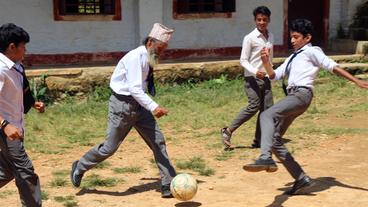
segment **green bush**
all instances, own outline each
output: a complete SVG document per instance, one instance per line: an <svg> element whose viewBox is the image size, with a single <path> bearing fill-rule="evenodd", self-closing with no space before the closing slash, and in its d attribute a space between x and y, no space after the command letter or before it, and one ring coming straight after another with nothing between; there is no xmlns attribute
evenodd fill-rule
<svg viewBox="0 0 368 207"><path fill-rule="evenodd" d="M111 89L107 86L99 86L98 88L97 86L91 94L89 98L94 101L97 102L104 102L108 100L112 93Z"/></svg>
<svg viewBox="0 0 368 207"><path fill-rule="evenodd" d="M50 95L48 94L48 90L46 82L47 74L42 74L37 82L36 79L32 79L29 81L30 85L30 89L32 93L32 94L36 101L41 101L48 105L51 103L52 103L52 99Z"/></svg>

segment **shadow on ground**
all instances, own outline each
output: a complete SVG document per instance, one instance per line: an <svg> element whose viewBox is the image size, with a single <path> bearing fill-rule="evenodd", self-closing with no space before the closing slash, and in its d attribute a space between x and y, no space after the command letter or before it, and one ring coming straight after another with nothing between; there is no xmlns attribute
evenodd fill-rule
<svg viewBox="0 0 368 207"><path fill-rule="evenodd" d="M201 203L197 202L189 201L191 202L183 202L175 204L175 207L198 207L202 205Z"/></svg>
<svg viewBox="0 0 368 207"><path fill-rule="evenodd" d="M94 189L87 189L83 188L75 195L80 196L86 194L98 194L102 195L119 196L127 196L139 193L141 193L153 190L160 192L160 186L161 186L159 178L144 178L140 179L145 181L149 180L153 180L155 182L151 182L134 186L130 187L126 190L122 192L116 192ZM184 202L183 206L181 207L187 207L186 205L189 207L195 207L195 205L194 204L184 204L187 203L197 203L195 202ZM198 180L197 181L198 184L203 183L206 181Z"/></svg>
<svg viewBox="0 0 368 207"><path fill-rule="evenodd" d="M340 187L364 191L368 191L368 189L356 186L345 184L337 180L333 177L321 177L313 179L313 184L310 188L306 189L299 195L293 195L296 196L315 196L317 192L321 192L331 188L332 187ZM282 207L284 202L286 202L291 196L284 193L281 194L276 196L275 195L274 201L269 205L266 207ZM292 181L291 183L286 184L285 186L289 186L287 187L277 189L281 191L286 191L292 188L289 187L293 185Z"/></svg>

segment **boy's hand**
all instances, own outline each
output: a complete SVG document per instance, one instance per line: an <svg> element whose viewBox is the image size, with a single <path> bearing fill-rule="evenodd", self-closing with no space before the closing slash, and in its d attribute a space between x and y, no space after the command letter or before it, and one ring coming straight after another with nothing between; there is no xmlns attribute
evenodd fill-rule
<svg viewBox="0 0 368 207"><path fill-rule="evenodd" d="M263 79L265 77L266 73L264 72L262 72L258 70L257 69L256 76L258 79Z"/></svg>
<svg viewBox="0 0 368 207"><path fill-rule="evenodd" d="M263 63L269 63L269 57L270 49L265 47L261 50L261 59Z"/></svg>
<svg viewBox="0 0 368 207"><path fill-rule="evenodd" d="M17 139L21 139L23 138L23 134L22 134L21 130L20 130L16 127L14 125L8 124L3 130L5 134L9 139L13 140Z"/></svg>
<svg viewBox="0 0 368 207"><path fill-rule="evenodd" d="M153 115L158 118L162 117L163 116L168 114L168 110L162 107L158 106L153 112Z"/></svg>
<svg viewBox="0 0 368 207"><path fill-rule="evenodd" d="M363 88L368 89L368 82L366 81L360 80L360 79L356 81L356 83L359 87Z"/></svg>
<svg viewBox="0 0 368 207"><path fill-rule="evenodd" d="M42 102L34 102L36 103L32 106L40 113L43 113L45 110L45 104Z"/></svg>

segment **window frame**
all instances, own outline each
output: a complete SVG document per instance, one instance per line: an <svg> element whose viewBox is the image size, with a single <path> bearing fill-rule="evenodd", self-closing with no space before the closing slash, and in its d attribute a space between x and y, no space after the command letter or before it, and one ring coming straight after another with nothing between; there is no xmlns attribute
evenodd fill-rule
<svg viewBox="0 0 368 207"><path fill-rule="evenodd" d="M177 12L178 10L178 0L173 0L173 18L177 20L193 19L197 19L216 18L232 18L232 13L234 12L212 12L204 13L200 12L186 13L182 13L182 14ZM236 5L235 6L236 8Z"/></svg>
<svg viewBox="0 0 368 207"><path fill-rule="evenodd" d="M67 14L65 15L61 14L61 10L60 6L61 0L53 0L54 18L55 21L118 21L122 20L121 9L121 0L115 0L115 4L114 6L115 10L114 14L109 15L103 14Z"/></svg>

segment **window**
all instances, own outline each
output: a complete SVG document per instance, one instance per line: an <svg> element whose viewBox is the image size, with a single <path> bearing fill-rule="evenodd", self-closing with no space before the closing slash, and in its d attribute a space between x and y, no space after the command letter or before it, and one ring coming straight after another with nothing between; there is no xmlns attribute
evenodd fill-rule
<svg viewBox="0 0 368 207"><path fill-rule="evenodd" d="M189 18L203 18L220 17L231 18L231 12L235 12L235 0L174 0L173 6L174 8L174 19Z"/></svg>
<svg viewBox="0 0 368 207"><path fill-rule="evenodd" d="M60 0L60 5L61 11L59 12L63 15L70 14L85 15L108 14L113 14L115 13L114 4L114 0L63 0L61 2Z"/></svg>
<svg viewBox="0 0 368 207"><path fill-rule="evenodd" d="M82 20L121 20L121 9L120 0L54 0L54 19L57 20L75 21Z"/></svg>

